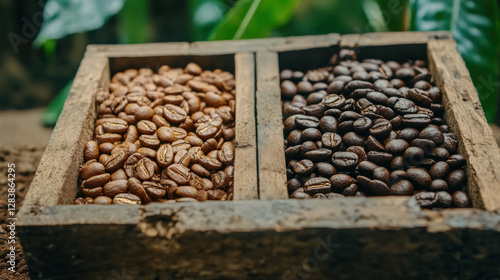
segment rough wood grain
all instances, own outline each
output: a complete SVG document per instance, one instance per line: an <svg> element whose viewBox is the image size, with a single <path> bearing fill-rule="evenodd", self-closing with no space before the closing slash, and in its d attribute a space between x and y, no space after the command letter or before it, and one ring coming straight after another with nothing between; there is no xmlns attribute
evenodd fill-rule
<svg viewBox="0 0 500 280"><path fill-rule="evenodd" d="M211 41L195 42L191 43L189 47L191 53L214 53L256 51L282 51L303 49L321 47L326 47L338 44L340 38L339 34L332 33L332 34L317 35L311 36L279 37L260 39L239 40L221 41Z"/></svg>
<svg viewBox="0 0 500 280"><path fill-rule="evenodd" d="M500 150L497 145L491 129L487 123L477 92L471 80L469 72L462 58L456 49L456 43L452 40L437 40L428 42L428 52L431 71L438 86L443 92L443 105L445 106L446 118L451 130L458 136L460 153L466 157L468 163L467 170L469 191L472 197L476 207L483 207L488 211L500 209Z"/></svg>
<svg viewBox="0 0 500 280"><path fill-rule="evenodd" d="M175 42L173 43L160 43L138 44L127 44L105 45L91 45L87 46L87 50L99 52L108 57L147 57L154 56L177 55L189 54L189 43L185 42Z"/></svg>
<svg viewBox="0 0 500 280"><path fill-rule="evenodd" d="M160 204L156 203L146 206L59 206L26 208L25 211L38 212L25 218L19 231L25 250L39 254L28 254L31 277L49 279L111 279L116 273L142 279L292 279L301 273L311 279L342 279L468 279L477 274L488 280L499 276L500 243L494 241L500 237L500 213L487 212L476 209L433 211L421 210L413 198L359 198L320 200L255 201ZM104 212L109 216L105 219L97 216Z"/></svg>
<svg viewBox="0 0 500 280"><path fill-rule="evenodd" d="M95 103L92 97L100 85L101 86L109 79L107 59L103 56L95 52L87 52L83 59L61 114L51 136L47 147L42 157L28 193L24 201L24 205L41 205L45 206L72 203L78 191L77 182L79 167L83 160L83 149L85 142L92 138L94 122L96 116Z"/></svg>
<svg viewBox="0 0 500 280"><path fill-rule="evenodd" d="M236 90L235 143L236 148L235 153L234 193L233 200L258 199L257 162L256 126L255 113L255 70L254 53L239 53L235 55Z"/></svg>
<svg viewBox="0 0 500 280"><path fill-rule="evenodd" d="M362 46L381 46L390 45L407 44L405 45L414 44L425 44L432 39L447 39L452 38L451 33L447 31L437 31L435 32L382 32L374 33L352 34L342 35L340 39L340 46L344 48L354 48Z"/></svg>
<svg viewBox="0 0 500 280"><path fill-rule="evenodd" d="M256 54L257 82L257 90L256 94L257 102L257 118L258 132L257 131L258 152L259 198L265 200L280 199L284 199L288 198L286 183L286 168L283 144L282 113L281 110L281 96L279 84L279 73L278 56L276 52L259 52Z"/></svg>

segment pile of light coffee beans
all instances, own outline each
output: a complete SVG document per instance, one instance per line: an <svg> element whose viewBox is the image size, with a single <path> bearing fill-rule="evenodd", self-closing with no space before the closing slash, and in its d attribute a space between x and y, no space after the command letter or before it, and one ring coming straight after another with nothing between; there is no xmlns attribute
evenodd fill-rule
<svg viewBox="0 0 500 280"><path fill-rule="evenodd" d="M74 204L147 204L151 202L200 201L211 200L232 200L235 146L234 145L235 80L233 74L220 70L209 71L192 62L184 68L172 68L166 65L159 68L157 74L147 68L127 70L116 74L111 80L109 91L98 91L95 96L97 107L98 118L95 123L94 139L85 143L84 154L84 163L80 170L80 197L75 200Z"/></svg>
<svg viewBox="0 0 500 280"><path fill-rule="evenodd" d="M286 69L280 72L285 152L287 165L288 191L291 198L323 198L353 196L414 196L423 208L471 207L471 202L466 190L465 158L457 153L457 138L450 130L444 119L444 109L441 103L441 92L433 83L432 78L425 61L418 60L401 63L374 59L357 60L355 50L343 49L330 60L330 66L304 72Z"/></svg>

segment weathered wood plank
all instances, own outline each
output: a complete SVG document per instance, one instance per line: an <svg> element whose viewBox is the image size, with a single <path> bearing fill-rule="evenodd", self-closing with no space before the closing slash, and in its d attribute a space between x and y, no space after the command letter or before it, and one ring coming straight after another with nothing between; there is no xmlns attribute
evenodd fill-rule
<svg viewBox="0 0 500 280"><path fill-rule="evenodd" d="M307 36L277 37L260 39L238 40L216 41L204 41L191 43L189 47L192 54L205 53L212 53L212 54L233 52L264 51L281 51L305 49L309 48L326 47L338 44L341 35L334 33L330 34Z"/></svg>
<svg viewBox="0 0 500 280"><path fill-rule="evenodd" d="M380 32L374 33L352 34L342 35L340 39L340 46L344 48L354 48L364 46L381 46L388 45L411 44L424 44L433 39L448 39L452 38L451 33L446 31L437 31L435 32Z"/></svg>
<svg viewBox="0 0 500 280"><path fill-rule="evenodd" d="M257 134L258 150L259 199L267 200L288 198L286 182L286 166L283 145L282 112L281 111L281 96L279 84L279 73L278 56L276 52L257 52L256 56L257 72L257 120L258 130Z"/></svg>
<svg viewBox="0 0 500 280"><path fill-rule="evenodd" d="M257 162L257 153L255 113L255 70L254 53L237 53L235 57L236 89L235 144L236 148L235 153L234 193L233 200L258 199Z"/></svg>
<svg viewBox="0 0 500 280"><path fill-rule="evenodd" d="M24 200L24 205L33 205L46 206L71 203L76 196L78 189L76 184L78 177L79 167L83 160L82 154L85 142L92 139L94 123L96 117L95 102L92 96L100 86L104 86L107 79L109 83L109 73L107 59L99 53L91 51L85 54L62 112L50 138L47 148L42 157L28 193Z"/></svg>
<svg viewBox="0 0 500 280"><path fill-rule="evenodd" d="M87 50L99 52L109 57L148 57L155 56L178 55L185 55L189 54L189 43L185 42L175 42L173 43L160 43L138 44L127 44L105 45L91 45L87 46Z"/></svg>
<svg viewBox="0 0 500 280"><path fill-rule="evenodd" d="M496 143L491 129L487 123L477 92L471 80L469 72L462 58L456 49L456 43L452 40L437 40L428 42L428 52L431 71L436 82L443 93L443 104L445 108L446 118L451 130L456 134L459 140L459 150L466 158L468 163L467 170L469 191L476 207L483 207L487 210L493 210L500 209L500 150Z"/></svg>
<svg viewBox="0 0 500 280"><path fill-rule="evenodd" d="M297 270L315 279L331 279L331 275L338 275L337 279L360 279L367 275L380 279L403 279L410 276L414 279L455 278L480 272L484 276L498 276L500 271L498 266L500 243L494 241L500 239L500 214L473 209L434 211L420 209L413 198L356 198L321 200L254 201L163 204L155 203L145 206L58 206L30 208L18 231L29 261L31 277L53 279L111 279L114 271L140 279L280 279L292 279ZM84 239L85 249L74 245ZM109 224L96 216L108 216ZM398 245L388 247L387 239Z"/></svg>

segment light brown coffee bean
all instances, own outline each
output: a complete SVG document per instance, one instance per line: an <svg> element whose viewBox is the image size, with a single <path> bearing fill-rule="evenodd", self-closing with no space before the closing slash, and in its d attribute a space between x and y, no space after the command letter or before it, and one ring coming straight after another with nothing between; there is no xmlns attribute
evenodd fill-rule
<svg viewBox="0 0 500 280"><path fill-rule="evenodd" d="M190 169L180 164L173 164L169 166L168 166L166 170L169 178L174 181L179 185L183 185L188 183L191 177L191 173Z"/></svg>
<svg viewBox="0 0 500 280"><path fill-rule="evenodd" d="M126 193L128 190L127 184L127 180L117 180L115 181L111 181L104 185L103 190L103 194L109 197L113 198L117 195L121 193Z"/></svg>
<svg viewBox="0 0 500 280"><path fill-rule="evenodd" d="M142 120L137 123L137 127L138 131L144 134L153 134L156 132L157 128L157 126L151 121L146 120Z"/></svg>
<svg viewBox="0 0 500 280"><path fill-rule="evenodd" d="M140 198L133 194L129 193L123 193L116 195L113 200L114 203L117 204L122 204L137 205L141 204L141 202Z"/></svg>
<svg viewBox="0 0 500 280"><path fill-rule="evenodd" d="M97 142L92 140L86 142L84 150L84 160L87 161L93 159L98 159L99 157L99 147Z"/></svg>

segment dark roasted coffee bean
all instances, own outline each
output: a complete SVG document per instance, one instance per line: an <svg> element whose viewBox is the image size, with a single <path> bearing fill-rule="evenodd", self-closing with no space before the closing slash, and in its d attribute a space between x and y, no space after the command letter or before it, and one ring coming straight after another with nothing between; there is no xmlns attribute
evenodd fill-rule
<svg viewBox="0 0 500 280"><path fill-rule="evenodd" d="M379 180L371 180L370 184L369 182L369 187L370 191L376 195L384 196L392 194L391 193L391 191L387 184Z"/></svg>
<svg viewBox="0 0 500 280"><path fill-rule="evenodd" d="M462 191L457 191L453 194L452 199L453 197L453 206L459 208L463 208L470 207L472 204L469 195Z"/></svg>
<svg viewBox="0 0 500 280"><path fill-rule="evenodd" d="M317 145L314 142L310 141L306 141L301 144L303 145L300 145L300 152L302 156L305 156L306 153L310 151L312 151L318 149Z"/></svg>
<svg viewBox="0 0 500 280"><path fill-rule="evenodd" d="M342 107L345 104L346 100L344 96L335 94L329 94L331 95L327 95L322 101L322 102L326 108L331 109L338 109Z"/></svg>
<svg viewBox="0 0 500 280"><path fill-rule="evenodd" d="M439 147L438 147L434 149L430 155L430 157L434 159L435 160L440 160L444 161L448 159L449 157L449 153L446 149Z"/></svg>
<svg viewBox="0 0 500 280"><path fill-rule="evenodd" d="M419 138L432 140L432 141L438 145L442 144L444 141L444 136L442 132L440 131L438 127L434 126L428 126L420 132L419 137Z"/></svg>
<svg viewBox="0 0 500 280"><path fill-rule="evenodd" d="M304 130L303 130L301 134L300 139L302 141L316 141L321 140L322 136L321 132L318 129L314 128L308 128Z"/></svg>
<svg viewBox="0 0 500 280"><path fill-rule="evenodd" d="M412 140L410 144L412 146L417 147L423 150L426 155L430 155L434 149L435 148L435 144L433 141L426 139L422 139L419 138Z"/></svg>
<svg viewBox="0 0 500 280"><path fill-rule="evenodd" d="M379 165L386 165L390 163L393 158L393 157L390 153L374 151L371 151L367 153L367 159L372 162Z"/></svg>
<svg viewBox="0 0 500 280"><path fill-rule="evenodd" d="M387 183L389 182L390 174L388 169L384 167L378 167L374 169L373 170L373 178L381 181L385 183Z"/></svg>
<svg viewBox="0 0 500 280"><path fill-rule="evenodd" d="M290 132L287 138L288 144L290 146L298 145L301 144L302 141L301 140L302 131L300 130L294 130Z"/></svg>
<svg viewBox="0 0 500 280"><path fill-rule="evenodd" d="M324 133L321 138L323 148L329 149L335 152L336 150L337 152L342 143L342 139L341 136L335 133L327 132L328 133Z"/></svg>
<svg viewBox="0 0 500 280"><path fill-rule="evenodd" d="M340 122L349 121L347 120L352 120L354 121L358 119L363 117L363 116L353 111L344 111L340 116L338 120Z"/></svg>
<svg viewBox="0 0 500 280"><path fill-rule="evenodd" d="M318 174L325 177L329 178L335 174L337 173L337 172L334 166L326 162L317 162L315 166L316 169L315 169Z"/></svg>
<svg viewBox="0 0 500 280"><path fill-rule="evenodd" d="M297 84L297 89L298 93L304 94L308 94L308 93L312 92L313 88L312 84L308 81L304 81L304 80Z"/></svg>
<svg viewBox="0 0 500 280"><path fill-rule="evenodd" d="M367 134L372 126L373 126L373 122L370 118L364 117L363 117L354 121L353 126L354 131L359 134Z"/></svg>
<svg viewBox="0 0 500 280"><path fill-rule="evenodd" d="M318 127L320 122L318 118L311 116L300 115L295 118L295 123L298 129L299 128L303 129L310 128L316 128Z"/></svg>
<svg viewBox="0 0 500 280"><path fill-rule="evenodd" d="M372 173L374 169L378 167L377 165L369 161L364 160L366 161L361 161L358 165L358 169L362 172L366 173L367 175L368 173L370 174Z"/></svg>
<svg viewBox="0 0 500 280"><path fill-rule="evenodd" d="M308 105L317 104L321 102L326 96L327 93L324 91L320 91L312 93L307 97L307 103ZM316 89L316 85L318 85L321 83L318 83L314 85Z"/></svg>
<svg viewBox="0 0 500 280"><path fill-rule="evenodd" d="M380 139L388 136L389 134L392 130L392 126L390 122L385 120L374 124L369 130L370 135L374 136L376 138Z"/></svg>
<svg viewBox="0 0 500 280"><path fill-rule="evenodd" d="M427 126L431 123L431 119L428 115L419 113L420 114L407 114L403 116L402 124L411 127L419 129L421 129Z"/></svg>
<svg viewBox="0 0 500 280"><path fill-rule="evenodd" d="M425 152L421 148L415 147L408 147L404 152L403 156L411 165L415 165L416 166L420 165L423 160L425 159Z"/></svg>
<svg viewBox="0 0 500 280"><path fill-rule="evenodd" d="M449 171L449 166L446 162L442 161L438 161L440 162L436 162L430 169L429 172L431 176L432 179L440 179L445 178Z"/></svg>
<svg viewBox="0 0 500 280"><path fill-rule="evenodd" d="M433 180L430 186L430 190L433 191L437 192L438 191L448 191L449 188L447 182L444 180L440 179L437 179Z"/></svg>
<svg viewBox="0 0 500 280"><path fill-rule="evenodd" d="M342 191L342 195L349 196L355 196L358 191L358 186L355 184L350 184L349 186Z"/></svg>
<svg viewBox="0 0 500 280"><path fill-rule="evenodd" d="M337 132L338 122L336 118L332 116L325 116L321 118L319 122L319 127L322 133L325 133L330 132L335 133Z"/></svg>
<svg viewBox="0 0 500 280"><path fill-rule="evenodd" d="M311 174L314 170L314 165L312 161L308 159L304 159L295 163L293 167L293 171L298 175L303 176L307 176Z"/></svg>
<svg viewBox="0 0 500 280"><path fill-rule="evenodd" d="M418 108L414 102L410 100L404 98L400 98L394 105L394 108L395 112L401 115L410 114L414 114L418 112Z"/></svg>
<svg viewBox="0 0 500 280"><path fill-rule="evenodd" d="M304 187L304 192L310 195L314 195L318 193L329 193L331 190L331 184L329 180L325 178L321 177L314 177L316 178L312 178L305 182Z"/></svg>
<svg viewBox="0 0 500 280"><path fill-rule="evenodd" d="M448 159L447 162L449 165L451 169L461 168L461 167L465 166L466 162L465 158L463 156L456 154L455 155L451 155Z"/></svg>
<svg viewBox="0 0 500 280"><path fill-rule="evenodd" d="M351 146L346 149L346 152L351 152L355 153L358 157L359 162L360 161L364 161L367 159L367 155L363 147L361 146Z"/></svg>
<svg viewBox="0 0 500 280"><path fill-rule="evenodd" d="M331 158L332 154L332 151L328 149L322 148L320 149L312 150L305 153L304 157L313 161L314 162L318 162L327 161Z"/></svg>
<svg viewBox="0 0 500 280"><path fill-rule="evenodd" d="M437 206L439 203L439 197L433 192L420 192L413 196L414 197L419 205L424 208L431 208Z"/></svg>
<svg viewBox="0 0 500 280"><path fill-rule="evenodd" d="M395 195L403 196L412 195L413 193L413 185L410 181L406 180L398 180L392 185L390 189L392 194Z"/></svg>
<svg viewBox="0 0 500 280"><path fill-rule="evenodd" d="M406 170L406 175L409 180L417 187L421 189L427 189L429 188L432 181L432 179L428 172L424 169L423 168L411 167Z"/></svg>
<svg viewBox="0 0 500 280"><path fill-rule="evenodd" d="M409 148L409 144L404 140L400 139L395 139L387 142L387 143L385 146L385 151L386 151L394 155L395 154L400 154L402 153Z"/></svg>
<svg viewBox="0 0 500 280"><path fill-rule="evenodd" d="M303 188L299 188L290 196L290 198L299 199L303 199L310 198L312 197L308 194L304 192Z"/></svg>
<svg viewBox="0 0 500 280"><path fill-rule="evenodd" d="M344 191L346 188L355 183L355 179L350 176L345 174L336 174L332 176L331 176L329 180L330 180L332 191L340 193Z"/></svg>
<svg viewBox="0 0 500 280"><path fill-rule="evenodd" d="M426 96L426 92L423 90L416 88L412 89L411 88L408 92L407 98L413 101L420 106L424 106L429 107L432 102L432 100L428 97Z"/></svg>
<svg viewBox="0 0 500 280"><path fill-rule="evenodd" d="M440 191L436 193L437 199L438 197L438 202L441 207L451 207L452 203L453 205L453 200L452 195L445 191Z"/></svg>
<svg viewBox="0 0 500 280"><path fill-rule="evenodd" d="M287 181L287 185L288 193L291 194L295 192L298 189L303 187L303 185L301 181L295 178L294 178Z"/></svg>
<svg viewBox="0 0 500 280"><path fill-rule="evenodd" d="M344 170L349 170L355 168L358 162L358 157L355 153L349 152L335 152L332 157L332 163L337 169Z"/></svg>
<svg viewBox="0 0 500 280"><path fill-rule="evenodd" d="M297 92L297 87L292 81L286 80L281 83L281 92L283 97L286 98L291 99Z"/></svg>
<svg viewBox="0 0 500 280"><path fill-rule="evenodd" d="M347 133L342 137L342 141L345 145L352 146L363 146L365 143L365 138L357 133L352 131Z"/></svg>
<svg viewBox="0 0 500 280"><path fill-rule="evenodd" d="M411 128L405 128L397 133L397 137L398 139L402 139L408 142L410 142L416 138L418 137L419 132L417 129Z"/></svg>
<svg viewBox="0 0 500 280"><path fill-rule="evenodd" d="M385 147L375 138L372 136L368 136L366 143L366 145L369 151L374 151L383 152L385 151Z"/></svg>
<svg viewBox="0 0 500 280"><path fill-rule="evenodd" d="M287 160L293 159L299 157L301 153L301 145L297 145L290 147L286 148L285 152L285 156Z"/></svg>
<svg viewBox="0 0 500 280"><path fill-rule="evenodd" d="M462 186L465 185L466 181L466 174L464 170L462 169L456 169L448 173L447 180L447 182L450 188L453 189L457 189Z"/></svg>

